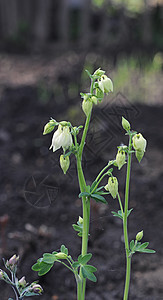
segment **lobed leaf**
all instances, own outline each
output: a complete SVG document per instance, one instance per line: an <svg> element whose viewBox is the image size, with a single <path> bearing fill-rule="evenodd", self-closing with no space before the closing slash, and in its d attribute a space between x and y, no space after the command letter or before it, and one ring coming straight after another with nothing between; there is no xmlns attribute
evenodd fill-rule
<svg viewBox="0 0 163 300"><path fill-rule="evenodd" d="M83 265L84 265L91 259L92 255L93 254L89 253L83 256L81 254L78 258L78 262Z"/></svg>

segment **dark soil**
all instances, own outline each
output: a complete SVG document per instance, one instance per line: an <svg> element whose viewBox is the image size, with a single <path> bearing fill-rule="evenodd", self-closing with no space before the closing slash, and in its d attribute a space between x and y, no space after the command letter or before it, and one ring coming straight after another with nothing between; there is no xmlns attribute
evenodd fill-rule
<svg viewBox="0 0 163 300"><path fill-rule="evenodd" d="M81 203L78 198L79 190L76 175L75 159L71 157L71 166L67 175L63 175L58 164L60 151L54 154L48 150L51 140L51 135L43 137L42 132L43 126L51 116L58 120L62 120L72 116L74 123L80 124L77 110L68 114L67 104L62 102L52 95L48 103L39 101L36 87L23 87L19 88L6 88L1 101L0 120L0 215L8 215L9 219L5 233L5 237L1 236L1 251L2 257L8 258L15 253L20 255L19 277L25 275L28 282L38 279L37 273L32 271L31 267L43 253L58 250L61 244L65 244L73 258L77 258L80 253L81 240L73 229L72 224L76 222L81 214ZM140 300L163 300L163 181L163 106L146 106L137 104L129 106L120 94L115 98L94 111L85 149L83 161L88 184L94 179L98 172L109 160L114 158L116 153L116 146L122 143L128 143L120 124L122 114L132 122L132 128L143 133L148 142L147 152L140 165L133 156L130 199L130 208L134 209L129 219L129 233L130 239L134 239L138 231L144 230L144 236L143 241L150 241L150 248L157 250L155 254L134 254L132 264L132 275L129 299ZM97 268L97 283L88 282L86 300L118 300L122 299L125 274L125 256L121 220L112 216L111 211L118 209L118 203L108 195L108 205L98 205L92 202L89 250L93 255L92 262ZM71 300L76 299L76 290L75 281L72 274L63 267L57 264L46 276L40 277L40 283L44 289L44 295L39 299L50 300ZM10 297L14 297L10 288L6 283L0 282L0 299L6 300ZM114 174L118 176L120 183L120 192L123 198L125 167L121 171ZM0 266L3 267L2 260Z"/></svg>

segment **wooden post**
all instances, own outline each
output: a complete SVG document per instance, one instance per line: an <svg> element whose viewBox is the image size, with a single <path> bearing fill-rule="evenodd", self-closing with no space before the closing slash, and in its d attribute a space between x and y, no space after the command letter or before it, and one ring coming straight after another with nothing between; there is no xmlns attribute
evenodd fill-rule
<svg viewBox="0 0 163 300"><path fill-rule="evenodd" d="M51 4L51 0L37 0L37 5L35 13L35 18L34 35L36 39L36 42L43 43L47 40L49 33L50 12Z"/></svg>

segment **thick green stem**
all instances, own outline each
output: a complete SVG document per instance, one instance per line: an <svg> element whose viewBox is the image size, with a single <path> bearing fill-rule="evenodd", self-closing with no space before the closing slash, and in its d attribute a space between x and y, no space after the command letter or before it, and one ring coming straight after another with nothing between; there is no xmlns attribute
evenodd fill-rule
<svg viewBox="0 0 163 300"><path fill-rule="evenodd" d="M128 238L127 219L128 208L129 198L129 192L130 180L131 162L131 158L132 154L131 153L132 145L131 141L132 137L130 135L129 141L128 154L127 171L126 180L125 199L125 206L123 218L123 223L124 239L125 243L126 259L126 275L125 284L124 295L123 300L127 300L128 298L129 289L131 272L131 257L129 257L129 243Z"/></svg>
<svg viewBox="0 0 163 300"><path fill-rule="evenodd" d="M86 138L88 130L91 117L91 112L90 112L86 119L86 120L81 141L80 145L78 149L78 153L76 157L77 159L77 165L78 177L80 189L81 192L84 192L86 189L86 183L82 167L82 156ZM82 249L81 254L83 255L87 254L88 242L89 227L90 219L90 201L91 200L86 197L82 197L83 215L83 223L82 242ZM81 281L82 282L78 281L78 300L83 300L85 299L86 279L84 279L81 272L81 267L80 269L80 273L79 273ZM90 93L93 94L94 79L93 78L91 82Z"/></svg>

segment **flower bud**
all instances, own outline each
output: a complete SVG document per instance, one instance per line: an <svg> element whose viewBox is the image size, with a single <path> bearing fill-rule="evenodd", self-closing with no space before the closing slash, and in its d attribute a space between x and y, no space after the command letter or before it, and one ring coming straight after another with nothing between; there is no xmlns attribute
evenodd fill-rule
<svg viewBox="0 0 163 300"><path fill-rule="evenodd" d="M136 236L136 240L139 241L141 241L143 237L143 230L139 232L138 232Z"/></svg>
<svg viewBox="0 0 163 300"><path fill-rule="evenodd" d="M33 292L37 294L42 294L43 290L41 286L39 284L35 284L35 283L31 285L30 291Z"/></svg>
<svg viewBox="0 0 163 300"><path fill-rule="evenodd" d="M100 77L105 74L105 71L101 70L101 68L98 68L93 74L93 76L97 76Z"/></svg>
<svg viewBox="0 0 163 300"><path fill-rule="evenodd" d="M3 279L4 279L4 271L0 269L0 280Z"/></svg>
<svg viewBox="0 0 163 300"><path fill-rule="evenodd" d="M64 157L64 155L61 155L60 158L60 165L62 169L64 174L66 174L67 170L68 170L70 165L70 161L69 156Z"/></svg>
<svg viewBox="0 0 163 300"><path fill-rule="evenodd" d="M63 253L64 252L60 252L56 254L55 253L55 257L58 259L66 259L67 258L67 254Z"/></svg>
<svg viewBox="0 0 163 300"><path fill-rule="evenodd" d="M106 75L102 75L101 78L102 79L98 81L99 88L104 92L102 93L106 93L113 92L113 84L110 78L109 79Z"/></svg>
<svg viewBox="0 0 163 300"><path fill-rule="evenodd" d="M113 198L114 199L115 199L118 193L118 181L116 177L109 177L108 182L109 183L105 186L105 190L110 192L110 193Z"/></svg>
<svg viewBox="0 0 163 300"><path fill-rule="evenodd" d="M138 158L139 164L142 159L144 155L144 151L138 151L138 149L135 153L137 160Z"/></svg>
<svg viewBox="0 0 163 300"><path fill-rule="evenodd" d="M97 97L93 96L91 98L92 103L96 105L97 105Z"/></svg>
<svg viewBox="0 0 163 300"><path fill-rule="evenodd" d="M122 127L128 132L129 131L131 127L129 121L128 123L128 119L127 121L123 116L122 118Z"/></svg>
<svg viewBox="0 0 163 300"><path fill-rule="evenodd" d="M136 134L134 135L132 140L133 142L133 147L136 151L136 156L139 162L141 161L144 155L145 150L146 148L147 142L145 138L143 137L141 133Z"/></svg>
<svg viewBox="0 0 163 300"><path fill-rule="evenodd" d="M83 218L79 216L78 222L81 224L83 224Z"/></svg>
<svg viewBox="0 0 163 300"><path fill-rule="evenodd" d="M18 259L19 261L19 256L14 255L8 260L7 260L6 264L5 264L7 268L8 268L12 271L15 270L16 266L17 268Z"/></svg>
<svg viewBox="0 0 163 300"><path fill-rule="evenodd" d="M7 282L7 283L11 283L11 282L7 274L7 273L0 269L0 280L3 280Z"/></svg>
<svg viewBox="0 0 163 300"><path fill-rule="evenodd" d="M44 127L43 135L45 135L51 132L51 130L52 132L54 128L57 123L56 121L52 119L52 120L49 121Z"/></svg>
<svg viewBox="0 0 163 300"><path fill-rule="evenodd" d="M118 152L116 156L116 161L119 171L125 163L126 155L125 156L125 151L121 150L118 150Z"/></svg>
<svg viewBox="0 0 163 300"><path fill-rule="evenodd" d="M27 283L25 279L25 276L23 276L18 282L19 286L23 288L26 287Z"/></svg>
<svg viewBox="0 0 163 300"><path fill-rule="evenodd" d="M91 99L87 100L84 99L82 103L82 107L83 111L87 117L89 115L91 111L93 106L92 101L89 100Z"/></svg>

